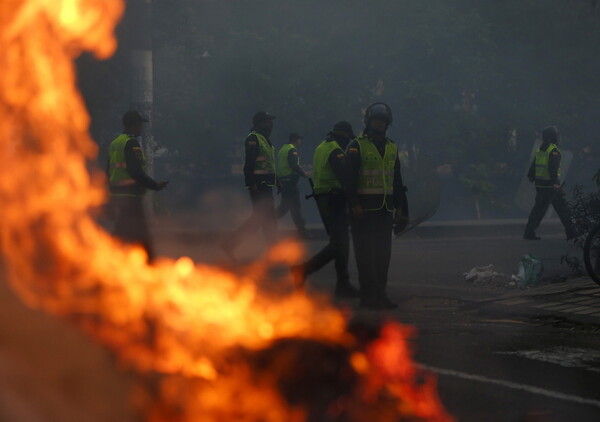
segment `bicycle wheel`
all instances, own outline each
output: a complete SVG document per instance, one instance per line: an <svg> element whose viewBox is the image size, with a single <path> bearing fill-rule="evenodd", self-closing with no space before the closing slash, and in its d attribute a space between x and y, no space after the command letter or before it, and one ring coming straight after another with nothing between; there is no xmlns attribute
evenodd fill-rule
<svg viewBox="0 0 600 422"><path fill-rule="evenodd" d="M591 278L598 284L600 285L600 224L591 230L586 239L584 246L584 260L586 269Z"/></svg>

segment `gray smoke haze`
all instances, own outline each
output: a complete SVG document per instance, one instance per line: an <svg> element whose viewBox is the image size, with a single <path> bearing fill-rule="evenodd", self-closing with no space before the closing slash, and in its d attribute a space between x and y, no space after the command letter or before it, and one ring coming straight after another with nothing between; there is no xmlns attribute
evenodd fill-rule
<svg viewBox="0 0 600 422"><path fill-rule="evenodd" d="M280 147L291 131L302 133L305 141L300 151L304 165L312 162L312 152L337 120L349 120L358 133L362 128L362 110L374 100L389 103L395 115L389 136L405 150L417 150L432 157L442 177L442 202L437 218L474 218L473 195L479 195L482 218L526 217L513 203L537 133L548 124L560 126L564 148L574 152L574 163L567 179L567 187L577 183L591 186L591 178L598 165L598 100L600 93L598 46L600 15L587 1L535 0L478 1L350 0L204 0L153 1L154 96L154 135L168 153L156 158L156 174L172 183L164 195L171 210L196 209L215 188L236 188L243 193L243 180L238 170L243 159L243 143L255 111L266 110L277 116L272 139ZM120 130L119 115L128 108L127 51L125 42L113 59L100 64L88 58L80 60L80 81L93 118L92 131L101 148L101 167L109 139ZM119 39L124 41L135 28L135 16L127 16L119 31ZM314 206L306 204L309 220L316 221Z"/></svg>

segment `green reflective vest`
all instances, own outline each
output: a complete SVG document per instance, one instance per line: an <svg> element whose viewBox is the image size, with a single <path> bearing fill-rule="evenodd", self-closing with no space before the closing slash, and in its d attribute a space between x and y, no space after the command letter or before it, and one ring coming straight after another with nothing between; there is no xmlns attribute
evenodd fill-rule
<svg viewBox="0 0 600 422"><path fill-rule="evenodd" d="M125 156L125 148L128 141L136 138L127 134L121 134L110 143L109 150L109 166L108 170L109 186L112 187L124 187L135 186L137 183L130 175L128 171ZM119 193L115 193L116 196L142 196L142 193L131 194ZM142 167L145 171L146 167L146 159L142 149L142 158L143 162Z"/></svg>
<svg viewBox="0 0 600 422"><path fill-rule="evenodd" d="M394 169L396 160L398 156L398 147L390 140L386 138L385 151L383 158L380 154L375 144L366 136L362 135L356 139L359 146L361 158L361 163L358 181L358 193L360 202L364 209L373 211L381 209L385 207L389 211L393 211L393 197Z"/></svg>
<svg viewBox="0 0 600 422"><path fill-rule="evenodd" d="M551 187L548 182L550 182L549 161L550 154L555 150L560 151L556 144L550 144L545 151L540 148L536 153L535 158L535 173L536 187ZM557 175L560 177L560 168Z"/></svg>
<svg viewBox="0 0 600 422"><path fill-rule="evenodd" d="M275 165L275 147L269 143L263 135L253 130L250 134L255 135L258 140L259 152L254 164L253 174L258 175L267 176L268 179L273 181L263 182L269 186L275 186L275 176L276 172Z"/></svg>
<svg viewBox="0 0 600 422"><path fill-rule="evenodd" d="M333 189L342 189L342 182L337 178L330 165L329 158L334 151L337 153L344 153L337 141L332 140L330 141L324 141L315 148L313 159L313 170L314 192L316 194L322 194L330 192Z"/></svg>
<svg viewBox="0 0 600 422"><path fill-rule="evenodd" d="M295 174L292 168L289 164L288 156L290 151L296 147L292 144L285 144L280 148L278 155L278 160L277 175L281 181L291 181L294 177ZM297 155L297 162L299 166L299 158Z"/></svg>

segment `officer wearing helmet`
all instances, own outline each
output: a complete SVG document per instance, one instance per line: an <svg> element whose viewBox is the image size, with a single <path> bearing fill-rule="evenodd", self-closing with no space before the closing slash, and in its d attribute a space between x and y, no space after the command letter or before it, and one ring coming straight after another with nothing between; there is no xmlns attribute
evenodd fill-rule
<svg viewBox="0 0 600 422"><path fill-rule="evenodd" d="M362 134L347 147L347 170L345 187L350 206L352 235L360 285L360 306L370 309L392 309L398 306L387 297L386 287L391 254L392 231L399 233L405 228L408 222L408 204L400 170L397 146L385 135L393 120L390 107L383 103L373 103L366 109L364 117L365 128Z"/></svg>
<svg viewBox="0 0 600 422"><path fill-rule="evenodd" d="M542 142L529 169L528 176L529 180L535 184L536 192L535 203L530 213L523 237L527 240L540 240L535 231L546 213L550 205L552 205L560 219L565 229L567 240L577 237L578 233L571 220L570 213L560 181L560 170L561 154L558 146L560 142L560 134L556 126L548 126L542 130Z"/></svg>

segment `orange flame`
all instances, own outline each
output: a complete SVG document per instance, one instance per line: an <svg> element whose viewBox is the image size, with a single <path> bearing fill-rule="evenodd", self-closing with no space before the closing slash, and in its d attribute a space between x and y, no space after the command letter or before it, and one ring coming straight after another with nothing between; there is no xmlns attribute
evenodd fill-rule
<svg viewBox="0 0 600 422"><path fill-rule="evenodd" d="M311 299L301 294L278 295L276 299L259 292L255 279L261 268L243 277L184 258L175 261L164 258L151 267L147 265L143 249L120 244L95 224L88 211L104 202L103 180L90 177L85 162L95 156L97 150L88 133L89 117L76 86L73 59L87 49L101 59L110 56L117 46L112 32L124 9L122 0L3 0L0 4L0 144L3 173L0 182L0 244L6 260L12 286L28 304L75 322L141 374L160 374L151 403L145 402L148 421L303 421L310 417L306 408L292 404L279 392L281 368L296 361L281 357L281 366L261 370L252 361L286 339L298 339L325 344L343 351L359 348L341 312L322 300ZM364 352L357 350L347 356L349 371L359 375L363 381L347 397L361 393L365 404L345 403L342 398L330 404L332 414L353 408L351 420L371 420L378 408L371 406L385 391L391 404L378 420L396 420L403 415L413 415L434 420L450 420L437 400L432 385L416 386L410 356L405 350L406 334L400 326L388 325L380 338ZM287 243L271 251L266 262L285 262L301 253L296 244Z"/></svg>

